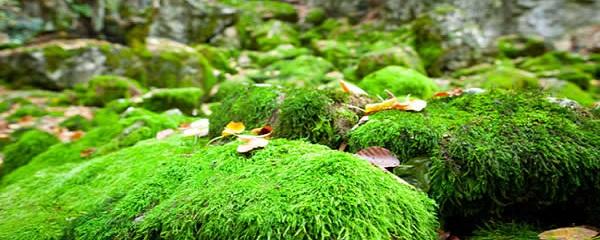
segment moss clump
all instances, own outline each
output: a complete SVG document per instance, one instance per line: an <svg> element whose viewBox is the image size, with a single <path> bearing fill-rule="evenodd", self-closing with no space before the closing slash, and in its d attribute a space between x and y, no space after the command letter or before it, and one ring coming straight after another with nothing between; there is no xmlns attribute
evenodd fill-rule
<svg viewBox="0 0 600 240"><path fill-rule="evenodd" d="M548 90L552 96L563 98L567 98L578 102L584 106L588 106L592 105L595 101L593 97L587 92L583 90L575 84L570 82L560 81L560 80L556 83L551 85Z"/></svg>
<svg viewBox="0 0 600 240"><path fill-rule="evenodd" d="M279 45L284 44L299 45L299 34L293 26L287 23L281 21L275 20L271 20L266 22L255 27L251 33L251 38L253 42L253 49L264 51L270 50L275 48Z"/></svg>
<svg viewBox="0 0 600 240"><path fill-rule="evenodd" d="M537 56L541 55L545 53L547 49L543 39L539 37L530 36L530 37L525 36L511 35L507 35L509 36L504 36L497 39L497 45L500 56L511 58L523 57L528 56Z"/></svg>
<svg viewBox="0 0 600 240"><path fill-rule="evenodd" d="M385 67L394 65L413 69L421 73L425 73L424 67L417 53L409 46L396 46L396 47L369 52L360 58L357 68L357 73L359 77L363 77L369 74Z"/></svg>
<svg viewBox="0 0 600 240"><path fill-rule="evenodd" d="M197 150L184 139L174 138L166 141L149 141L106 156L92 159L86 162L50 169L46 173L5 188L1 193L0 237L7 236L19 238L63 238L86 239L143 238L156 237L182 239L282 239L351 238L388 239L392 238L411 239L436 239L435 204L422 193L402 184L362 159L321 146L296 141L274 140L266 147L248 156L237 154L235 150L237 143Z"/></svg>
<svg viewBox="0 0 600 240"><path fill-rule="evenodd" d="M63 121L58 125L65 128L66 128L72 131L75 130L87 130L91 128L93 123L89 120L85 118L80 115L76 115L68 118Z"/></svg>
<svg viewBox="0 0 600 240"><path fill-rule="evenodd" d="M481 228L477 229L469 239L474 240L538 240L538 230L531 226L526 224L512 223L499 223L493 222L487 224Z"/></svg>
<svg viewBox="0 0 600 240"><path fill-rule="evenodd" d="M576 69L569 67L562 67L556 77L559 79L571 82L575 84L584 90L588 90L590 88L591 82L594 78L592 75L588 74L577 69Z"/></svg>
<svg viewBox="0 0 600 240"><path fill-rule="evenodd" d="M300 56L310 54L310 50L303 48L296 47L288 44L283 44L285 45L280 45L273 49L269 51L265 52L253 52L249 55L259 66L264 67L281 60L286 60L293 59Z"/></svg>
<svg viewBox="0 0 600 240"><path fill-rule="evenodd" d="M324 9L322 8L320 8L316 7L318 8L313 8L309 9L304 19L305 22L314 25L318 25L322 23L327 19L327 15Z"/></svg>
<svg viewBox="0 0 600 240"><path fill-rule="evenodd" d="M491 216L510 216L524 218L533 218L560 206L571 211L569 220L557 219L556 214L542 218L548 221L565 221L581 222L585 213L575 200L566 204L568 199L586 199L597 194L600 179L597 174L600 164L597 160L600 156L600 139L597 135L598 123L588 117L547 101L543 95L531 93L519 93L494 91L486 94L464 96L452 99L437 100L430 103L424 112L410 113L395 111L385 111L372 115L367 123L349 134L349 148L354 151L371 146L382 146L390 149L405 161L415 158L425 157L431 166L428 175L429 194L440 203L442 215L448 224L466 222L466 218L484 219Z"/></svg>
<svg viewBox="0 0 600 240"><path fill-rule="evenodd" d="M260 127L266 124L274 126L273 136L294 139L305 139L313 142L336 147L345 136L345 132L359 119L356 114L345 109L343 105L348 99L335 97L333 93L328 91L307 89L303 88L279 91L274 88L253 87L245 91L231 95L223 103L210 117L210 132L213 137L219 135L225 125L231 121L242 121L248 129Z"/></svg>
<svg viewBox="0 0 600 240"><path fill-rule="evenodd" d="M33 104L27 104L23 106L21 106L13 113L7 118L8 120L15 121L23 117L28 116L37 117L42 116L48 114L48 112L43 108L37 105Z"/></svg>
<svg viewBox="0 0 600 240"><path fill-rule="evenodd" d="M326 74L334 68L331 63L322 58L308 55L304 55L291 60L287 60L279 61L274 63L265 70L268 72L272 72L276 73L268 83L270 83L287 86L304 87L310 87L327 82Z"/></svg>
<svg viewBox="0 0 600 240"><path fill-rule="evenodd" d="M187 114L191 114L200 106L203 94L202 89L191 87L187 88L155 89L143 96L142 107L152 111L158 112L176 108Z"/></svg>
<svg viewBox="0 0 600 240"><path fill-rule="evenodd" d="M4 162L0 166L0 177L4 176L16 169L28 163L32 158L45 151L51 146L59 142L55 136L45 132L37 130L30 130L22 134L18 141L5 147L3 151L4 153Z"/></svg>
<svg viewBox="0 0 600 240"><path fill-rule="evenodd" d="M465 80L466 84L489 89L495 88L508 89L515 89L519 90L528 89L536 89L540 87L539 81L535 74L507 66L496 66L490 70L481 74L472 76Z"/></svg>
<svg viewBox="0 0 600 240"><path fill-rule="evenodd" d="M436 84L430 79L415 70L398 66L389 66L368 75L359 83L359 86L369 93L375 95L386 96L385 90L388 90L397 96L408 95L414 96L422 98L430 98L438 88Z"/></svg>
<svg viewBox="0 0 600 240"><path fill-rule="evenodd" d="M124 77L109 75L100 75L92 78L87 84L83 84L76 87L79 97L81 103L86 105L103 106L110 101L122 98L129 98L136 95L140 95L142 93L142 89L137 82L131 79Z"/></svg>
<svg viewBox="0 0 600 240"><path fill-rule="evenodd" d="M332 63L339 68L348 67L356 63L356 51L352 50L348 43L334 40L315 40L317 41L312 41L311 45L318 55Z"/></svg>

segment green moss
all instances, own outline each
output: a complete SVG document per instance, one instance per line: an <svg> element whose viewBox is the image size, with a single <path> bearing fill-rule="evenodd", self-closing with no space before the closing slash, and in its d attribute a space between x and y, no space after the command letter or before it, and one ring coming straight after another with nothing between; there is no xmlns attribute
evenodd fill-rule
<svg viewBox="0 0 600 240"><path fill-rule="evenodd" d="M576 69L569 67L564 67L560 69L560 71L556 76L557 78L574 83L575 84L581 88L581 89L586 90L590 88L591 82L594 78L592 75L588 74L577 69Z"/></svg>
<svg viewBox="0 0 600 240"><path fill-rule="evenodd" d="M66 119L59 124L59 126L66 128L72 131L77 130L82 130L86 131L92 127L92 122L89 120L85 118L80 115L76 115Z"/></svg>
<svg viewBox="0 0 600 240"><path fill-rule="evenodd" d="M208 45L203 44L193 47L198 51L204 56L211 66L222 71L230 73L234 73L235 69L230 65L229 57L226 51L222 49Z"/></svg>
<svg viewBox="0 0 600 240"><path fill-rule="evenodd" d="M76 88L81 103L87 105L102 106L111 101L122 98L129 98L133 96L139 95L142 93L142 89L137 82L131 79L123 77L110 75L101 75L93 77L87 84L78 85Z"/></svg>
<svg viewBox="0 0 600 240"><path fill-rule="evenodd" d="M242 16L239 18L250 17L256 17L262 19L278 19L283 21L296 22L298 19L298 15L294 5L286 2L282 2L269 0L263 1L254 1L232 0L220 0L219 2L229 5L241 10Z"/></svg>
<svg viewBox="0 0 600 240"><path fill-rule="evenodd" d="M276 62L266 68L266 71L274 73L273 80L267 82L279 85L301 87L317 86L319 84L326 83L329 79L325 76L329 71L333 70L333 65L329 62L322 58L309 55L304 55L291 60L285 60Z"/></svg>
<svg viewBox="0 0 600 240"><path fill-rule="evenodd" d="M407 95L409 94L416 97L423 98L430 98L438 88L436 84L430 79L415 70L397 66L389 66L372 73L366 76L359 84L359 86L369 93L374 95L387 96L384 90L388 90L397 96Z"/></svg>
<svg viewBox="0 0 600 240"><path fill-rule="evenodd" d="M8 120L15 121L19 119L20 118L27 116L37 117L42 116L48 114L48 112L43 108L37 105L33 104L26 104L28 105L21 106L13 113L7 118Z"/></svg>
<svg viewBox="0 0 600 240"><path fill-rule="evenodd" d="M143 102L141 106L149 110L158 112L176 108L187 114L192 114L194 110L200 106L203 93L202 89L189 87L191 88L182 88L160 89L155 89L143 96Z"/></svg>
<svg viewBox="0 0 600 240"><path fill-rule="evenodd" d="M332 40L315 40L317 41L312 41L311 45L318 55L337 66L338 68L342 68L350 66L355 64L356 60L356 51L352 49L349 43Z"/></svg>
<svg viewBox="0 0 600 240"><path fill-rule="evenodd" d="M244 89L240 89L239 91L229 93L224 99L221 106L213 114L209 116L210 124L210 135L214 137L220 135L224 127L231 121L243 122L246 126L249 129L261 127L268 123L269 119L275 110L278 104L278 98L280 94L276 89L268 87L262 87L244 86Z"/></svg>
<svg viewBox="0 0 600 240"><path fill-rule="evenodd" d="M447 223L467 222L469 217L480 220L492 216L509 216L534 219L542 214L554 211L552 206L562 205L571 216L568 221L582 221L583 209L580 201L566 202L570 199L589 198L598 192L599 177L595 173L600 167L598 162L600 138L595 134L598 124L585 116L547 101L540 94L494 91L486 94L462 96L458 98L437 100L430 103L424 112L414 113L395 111L385 111L372 115L367 123L349 134L349 149L355 151L371 146L381 146L390 149L405 162L415 158L426 158L431 166L427 175L430 195L440 203L442 215ZM548 214L554 217L543 216L545 221L566 221L557 218L555 214Z"/></svg>
<svg viewBox="0 0 600 240"><path fill-rule="evenodd" d="M469 239L474 240L538 240L538 230L531 226L526 224L512 223L499 223L493 222L487 224L480 228L476 230L473 234Z"/></svg>
<svg viewBox="0 0 600 240"><path fill-rule="evenodd" d="M364 77L371 73L381 69L385 67L394 65L413 69L421 73L425 73L424 67L417 53L409 46L396 46L396 47L369 52L360 58L357 68L357 73L359 77Z"/></svg>
<svg viewBox="0 0 600 240"><path fill-rule="evenodd" d="M293 59L300 56L310 54L310 50L303 48L296 47L288 44L283 44L285 45L280 45L273 49L269 51L265 52L253 52L249 55L259 66L264 67L281 60L286 60Z"/></svg>
<svg viewBox="0 0 600 240"><path fill-rule="evenodd" d="M562 82L550 88L549 91L551 95L562 98L567 98L579 102L581 105L588 106L592 105L595 101L594 99L588 92L584 91L579 87L573 83L569 82Z"/></svg>
<svg viewBox="0 0 600 240"><path fill-rule="evenodd" d="M256 28L251 31L251 38L253 41L253 48L258 50L265 51L273 49L282 44L286 44L299 45L299 34L293 26L287 23L276 20L271 20L259 25L254 27Z"/></svg>
<svg viewBox="0 0 600 240"><path fill-rule="evenodd" d="M0 236L23 238L112 239L133 238L206 239L273 239L356 238L383 239L397 238L408 239L436 239L436 221L434 215L434 203L423 194L399 183L393 178L366 162L351 155L330 150L325 147L301 142L274 140L264 149L256 151L249 157L235 153L235 144L196 150L184 139L175 138L165 141L149 141L103 157L94 158L87 162L47 170L46 175L40 175L4 189L1 194Z"/></svg>
<svg viewBox="0 0 600 240"><path fill-rule="evenodd" d="M518 89L536 89L540 87L539 81L535 74L525 71L510 67L502 66L496 66L490 70L478 75L471 76L471 77L465 80L468 85L472 85L485 88Z"/></svg>
<svg viewBox="0 0 600 240"><path fill-rule="evenodd" d="M436 63L440 57L444 54L444 49L442 45L443 38L440 34L439 27L430 16L422 16L411 22L411 29L414 35L414 44L415 48L422 60L425 67L430 74L436 75L440 75L440 69L436 69Z"/></svg>
<svg viewBox="0 0 600 240"><path fill-rule="evenodd" d="M51 146L59 142L55 136L45 132L37 130L31 130L26 132L21 136L20 136L18 141L5 147L4 151L4 159L3 164L0 165L0 177L4 176L16 169L28 163L32 158L45 151Z"/></svg>
<svg viewBox="0 0 600 240"><path fill-rule="evenodd" d="M308 10L304 19L305 22L310 24L317 25L321 24L322 23L327 19L327 15L324 9L322 8L317 8L312 8Z"/></svg>
<svg viewBox="0 0 600 240"><path fill-rule="evenodd" d="M497 45L500 56L511 58L523 57L528 56L537 56L542 55L546 51L546 47L544 41L541 37L537 37L531 36L530 37L513 35L507 35L509 36L504 36L497 39Z"/></svg>
<svg viewBox="0 0 600 240"><path fill-rule="evenodd" d="M209 101L214 102L218 102L223 100L227 97L242 91L246 91L250 86L254 85L254 82L250 79L244 76L235 76L222 82L218 84L217 88L217 92L211 96Z"/></svg>

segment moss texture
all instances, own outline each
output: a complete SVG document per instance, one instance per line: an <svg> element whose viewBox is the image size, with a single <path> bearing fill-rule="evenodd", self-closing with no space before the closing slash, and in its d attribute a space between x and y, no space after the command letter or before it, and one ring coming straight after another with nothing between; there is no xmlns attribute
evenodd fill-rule
<svg viewBox="0 0 600 240"><path fill-rule="evenodd" d="M493 222L485 225L476 230L473 234L474 235L467 239L476 240L539 240L538 233L539 231L532 226L526 224L512 223L501 223Z"/></svg>
<svg viewBox="0 0 600 240"><path fill-rule="evenodd" d="M29 130L19 137L18 141L12 144L6 146L3 150L4 156L4 160L2 165L0 165L0 177L4 176L16 169L28 163L32 158L45 151L51 146L59 142L55 136L45 132L37 130Z"/></svg>
<svg viewBox="0 0 600 240"><path fill-rule="evenodd" d="M600 168L598 147L600 139L594 132L598 130L598 121L547 101L540 94L495 91L487 94L464 96L449 100L438 100L431 102L424 112L416 113L385 111L372 115L367 123L350 133L348 145L353 152L371 146L383 146L393 151L404 163L416 158L424 157L429 159L430 165L428 186L430 195L440 203L442 216L448 219L466 217L484 218L491 216L509 216L513 214L534 216L551 210L553 206L566 204L568 199L589 198L598 192L598 176L594 173ZM571 220L582 221L581 214L585 215L575 201L571 201Z"/></svg>
<svg viewBox="0 0 600 240"><path fill-rule="evenodd" d="M438 87L433 81L415 70L398 66L389 66L368 75L359 83L359 86L369 93L374 95L378 95L383 97L387 96L385 90L388 90L397 96L409 95L421 98L429 98L437 91Z"/></svg>
<svg viewBox="0 0 600 240"><path fill-rule="evenodd" d="M497 88L522 90L529 89L536 89L540 87L539 80L535 74L508 66L499 65L481 74L472 76L464 81L469 85L473 85L489 89Z"/></svg>
<svg viewBox="0 0 600 240"><path fill-rule="evenodd" d="M99 75L101 76L96 76L90 79L88 83L77 86L76 90L78 93L78 97L81 103L86 105L103 106L110 101L122 98L128 98L142 94L142 89L136 81L128 78L110 75Z"/></svg>
<svg viewBox="0 0 600 240"><path fill-rule="evenodd" d="M273 136L293 139L306 139L314 143L318 143L334 147L338 145L345 137L345 133L358 119L357 115L344 109L343 104L347 99L336 97L334 93L329 91L299 88L282 91L275 88L251 87L249 89L229 96L215 112L209 117L211 122L210 131L212 137L220 134L226 124L231 121L242 121L248 129L257 128L267 124L274 127Z"/></svg>
<svg viewBox="0 0 600 240"><path fill-rule="evenodd" d="M400 66L413 69L421 73L425 73L424 67L417 53L409 46L396 46L396 47L380 50L378 50L364 54L360 59L357 68L357 73L359 77L364 77L371 73L381 69L387 66Z"/></svg>
<svg viewBox="0 0 600 240"><path fill-rule="evenodd" d="M191 114L200 106L204 92L199 88L188 87L190 88L175 88L155 89L146 94L143 98L142 107L152 111L158 112L176 108L187 114Z"/></svg>
<svg viewBox="0 0 600 240"><path fill-rule="evenodd" d="M299 34L295 28L291 25L285 22L277 20L271 20L253 27L255 27L251 33L251 39L252 39L254 48L262 51L269 50L276 48L278 45L285 44L299 45Z"/></svg>
<svg viewBox="0 0 600 240"><path fill-rule="evenodd" d="M334 66L329 62L322 58L308 55L303 55L291 60L285 60L276 62L266 68L267 72L271 72L275 73L274 75L268 83L272 83L278 85L297 87L315 87L330 80L326 75L328 72L333 70Z"/></svg>
<svg viewBox="0 0 600 240"><path fill-rule="evenodd" d="M509 36L504 36L497 39L497 45L500 56L511 58L523 57L530 56L537 56L541 55L545 53L547 49L545 45L544 40L540 37L536 37L532 36L528 37L527 36L507 35Z"/></svg>
<svg viewBox="0 0 600 240"><path fill-rule="evenodd" d="M347 239L436 239L435 204L423 194L399 183L392 177L361 159L317 145L283 140L274 140L264 150L260 150L249 156L240 155L235 152L236 144L197 150L184 140L175 138L168 141L151 141L82 163L48 169L46 173L5 188L1 195L0 235L21 238L110 239L150 238L205 239L309 239L324 238Z"/></svg>

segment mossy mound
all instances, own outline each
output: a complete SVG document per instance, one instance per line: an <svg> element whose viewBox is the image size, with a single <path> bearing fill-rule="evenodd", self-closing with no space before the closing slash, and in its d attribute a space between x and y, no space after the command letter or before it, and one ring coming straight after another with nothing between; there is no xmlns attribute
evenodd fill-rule
<svg viewBox="0 0 600 240"><path fill-rule="evenodd" d="M14 112L9 116L6 118L11 121L16 121L23 117L29 116L34 117L39 117L48 114L48 111L44 108L35 104L31 103L21 106Z"/></svg>
<svg viewBox="0 0 600 240"><path fill-rule="evenodd" d="M357 68L357 73L359 77L364 77L371 73L388 66L400 66L413 69L421 73L425 72L423 64L422 64L418 54L409 46L396 46L396 47L369 52L360 58Z"/></svg>
<svg viewBox="0 0 600 240"><path fill-rule="evenodd" d="M270 87L251 87L229 96L223 101L221 106L209 117L211 122L210 129L211 136L218 136L229 121L242 121L248 129L261 127L267 124L274 128L273 136L293 139L306 139L314 143L318 143L334 147L338 145L344 138L347 131L358 119L356 114L346 109L342 104L349 100L330 91L307 89L293 89L285 91Z"/></svg>
<svg viewBox="0 0 600 240"><path fill-rule="evenodd" d="M321 146L296 141L274 140L266 147L249 155L239 155L235 150L237 143L197 150L188 139L172 138L166 141L148 141L106 156L95 158L83 163L75 163L46 170L44 175L37 175L3 189L1 194L0 236L18 238L110 239L153 238L202 239L307 239L324 238L347 239L436 239L435 204L422 193L400 183L395 179L361 159Z"/></svg>
<svg viewBox="0 0 600 240"><path fill-rule="evenodd" d="M570 82L558 80L547 80L552 82L545 89L553 96L561 98L566 98L577 101L579 103L584 106L591 106L595 101L591 94L583 90L575 84Z"/></svg>
<svg viewBox="0 0 600 240"><path fill-rule="evenodd" d="M359 84L359 86L369 93L374 95L387 96L385 90L388 90L398 96L409 95L421 98L428 98L432 96L438 88L434 81L415 70L399 66L389 66L374 72L366 76Z"/></svg>
<svg viewBox="0 0 600 240"><path fill-rule="evenodd" d="M21 135L18 141L12 144L8 145L3 149L4 157L3 164L0 164L0 178L6 175L16 169L28 163L32 158L45 151L51 146L59 142L55 136L45 132L37 130L29 130Z"/></svg>
<svg viewBox="0 0 600 240"><path fill-rule="evenodd" d="M154 89L152 90L142 97L142 101L141 106L146 109L157 112L165 111L167 110L176 108L187 114L191 114L200 106L204 92L199 88L190 87L188 88L176 88Z"/></svg>
<svg viewBox="0 0 600 240"><path fill-rule="evenodd" d="M470 86L482 87L488 89L500 88L503 89L515 89L519 90L532 89L536 89L540 87L539 80L535 74L508 66L504 66L496 66L480 74L472 76L465 80L466 84Z"/></svg>
<svg viewBox="0 0 600 240"><path fill-rule="evenodd" d="M259 65L257 66L265 67L275 62L282 60L286 60L293 59L300 56L305 55L310 55L310 50L306 48L301 48L288 44L284 44L278 46L270 51L264 52L251 52L249 56Z"/></svg>
<svg viewBox="0 0 600 240"><path fill-rule="evenodd" d="M529 36L507 35L509 36L504 36L497 39L497 45L500 56L511 58L523 57L530 56L537 56L541 55L545 53L547 49L544 42L543 38L534 36Z"/></svg>
<svg viewBox="0 0 600 240"><path fill-rule="evenodd" d="M279 45L284 44L299 45L299 34L293 25L277 20L271 20L258 25L253 27L252 31L250 32L250 36L252 40L252 49L255 49L265 51L270 50L275 48Z"/></svg>
<svg viewBox="0 0 600 240"><path fill-rule="evenodd" d="M300 87L315 87L330 80L326 75L330 71L332 71L334 67L330 62L322 58L309 55L305 55L289 60L285 60L276 62L266 68L267 73L275 73L267 79L272 79L266 82L278 85Z"/></svg>
<svg viewBox="0 0 600 240"><path fill-rule="evenodd" d="M467 95L452 99L435 100L422 113L414 113L395 111L385 111L371 115L368 122L349 134L349 147L353 152L370 146L382 146L391 150L405 163L418 158L429 159L428 179L425 185L431 196L440 203L442 216L446 219L448 224L460 224L470 217L481 219L492 216L533 217L556 211L540 219L559 222L567 221L584 222L586 217L591 217L581 208L594 201L600 181L597 172L600 168L600 138L597 133L600 123L589 116L549 102L541 94L497 91L479 95ZM570 209L569 217L561 216L558 209Z"/></svg>
<svg viewBox="0 0 600 240"><path fill-rule="evenodd" d="M315 50L316 54L320 56L328 61L332 63L339 68L348 67L355 64L357 60L355 59L357 54L351 43L338 41L334 40L315 40L311 42L311 47Z"/></svg>
<svg viewBox="0 0 600 240"><path fill-rule="evenodd" d="M78 94L78 97L81 103L87 105L102 106L111 101L122 98L129 98L141 94L143 90L135 80L124 77L109 75L100 75L91 78L87 83L75 87Z"/></svg>

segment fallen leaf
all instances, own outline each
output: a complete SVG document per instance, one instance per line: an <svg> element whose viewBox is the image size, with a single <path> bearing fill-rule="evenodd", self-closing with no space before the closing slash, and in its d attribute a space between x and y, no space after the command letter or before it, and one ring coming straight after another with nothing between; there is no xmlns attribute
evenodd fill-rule
<svg viewBox="0 0 600 240"><path fill-rule="evenodd" d="M167 129L160 131L156 134L156 138L157 140L161 140L165 139L170 136L174 134L175 132L175 130L171 129Z"/></svg>
<svg viewBox="0 0 600 240"><path fill-rule="evenodd" d="M341 87L344 92L349 93L353 95L368 95L368 93L359 87L353 84L340 79L339 82Z"/></svg>
<svg viewBox="0 0 600 240"><path fill-rule="evenodd" d="M403 102L397 101L399 100L395 97L392 98L379 103L371 104L367 104L365 107L365 114L369 114L385 110L391 110L391 109L407 111L421 111L427 106L427 102L423 100L417 99L410 99L409 97Z"/></svg>
<svg viewBox="0 0 600 240"><path fill-rule="evenodd" d="M400 161L396 158L392 152L385 148L381 147L370 147L361 150L355 154L373 164L382 168L392 168L396 167L400 165Z"/></svg>
<svg viewBox="0 0 600 240"><path fill-rule="evenodd" d="M397 109L409 111L421 111L427 106L427 102L423 100L417 99L412 99L405 103L398 103L403 106L401 107L403 108L397 108Z"/></svg>
<svg viewBox="0 0 600 240"><path fill-rule="evenodd" d="M85 149L80 152L80 157L85 158L90 157L96 150L96 148L91 147L86 149Z"/></svg>
<svg viewBox="0 0 600 240"><path fill-rule="evenodd" d="M235 135L241 133L245 130L245 127L243 123L241 122L235 122L231 121L233 122L228 123L225 128L222 132L222 135L223 137L231 135Z"/></svg>
<svg viewBox="0 0 600 240"><path fill-rule="evenodd" d="M240 153L246 153L253 150L257 148L262 148L268 145L269 141L266 139L262 137L250 135L241 135L237 138L244 143L240 144L237 148L237 152Z"/></svg>
<svg viewBox="0 0 600 240"><path fill-rule="evenodd" d="M60 128L56 130L58 131L57 136L62 142L70 142L75 141L81 139L84 135L85 134L84 132L79 130L75 131L69 131L68 129L64 128Z"/></svg>
<svg viewBox="0 0 600 240"><path fill-rule="evenodd" d="M251 130L251 133L255 135L257 135L263 137L269 137L271 134L273 130L271 126L270 125L266 125L260 128L256 128Z"/></svg>
<svg viewBox="0 0 600 240"><path fill-rule="evenodd" d="M555 229L543 232L538 235L541 240L588 240L600 234L598 231L586 227L581 226L577 227L568 227Z"/></svg>
<svg viewBox="0 0 600 240"><path fill-rule="evenodd" d="M28 116L24 116L18 119L18 124L23 125L28 125L33 123L34 119L34 117L27 115Z"/></svg>
<svg viewBox="0 0 600 240"><path fill-rule="evenodd" d="M437 98L448 97L455 97L459 96L463 94L463 90L460 88L456 88L452 90L439 92L435 93L433 97L439 97Z"/></svg>
<svg viewBox="0 0 600 240"><path fill-rule="evenodd" d="M380 111L392 109L395 103L397 103L397 98L392 98L379 103L369 104L368 103L365 107L365 114L369 114Z"/></svg>
<svg viewBox="0 0 600 240"><path fill-rule="evenodd" d="M209 131L209 120L207 119L200 119L191 123L187 127L183 129L183 135L186 136L193 136L202 137L208 135Z"/></svg>

